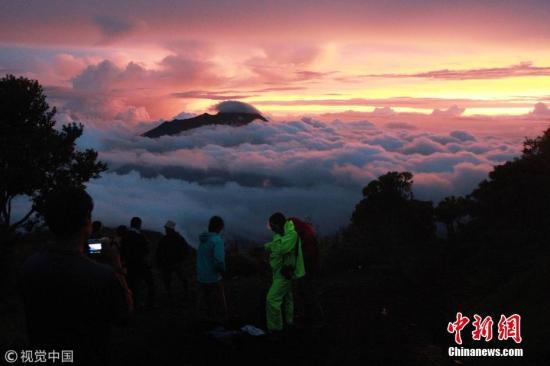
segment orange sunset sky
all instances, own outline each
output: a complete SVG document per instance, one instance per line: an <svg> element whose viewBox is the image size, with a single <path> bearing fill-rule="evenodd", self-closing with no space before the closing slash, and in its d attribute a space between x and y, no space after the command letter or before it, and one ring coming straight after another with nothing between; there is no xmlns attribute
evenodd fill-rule
<svg viewBox="0 0 550 366"><path fill-rule="evenodd" d="M129 213L141 216L148 227L159 229L170 218L193 239L202 231L205 219L215 213L227 219L228 228L238 228L241 236L259 238L266 234L265 219L277 209L311 219L328 234L346 225L366 183L389 171L414 172L414 193L417 198L437 202L445 196L469 194L495 166L520 155L524 138L538 136L550 123L550 0L497 1L391 0L213 1L122 1L0 0L0 75L11 74L37 79L44 87L49 103L58 107L57 123L80 122L86 127L77 147L95 149L110 169L86 186L95 201L94 215L113 227L128 221ZM221 110L229 99L251 104L269 119L234 128L228 126L204 127L187 134L150 139L139 135L166 120Z"/></svg>
<svg viewBox="0 0 550 366"><path fill-rule="evenodd" d="M236 1L0 1L0 72L36 78L43 84L51 101L74 118L141 122L172 118L180 112L201 113L220 100L235 99L250 103L270 116L331 113L347 111L369 112L377 108L391 108L395 111L426 113L455 106L462 115L528 114L536 103L549 103L550 96L550 2L543 1ZM539 113L548 112L544 105L539 105Z"/></svg>

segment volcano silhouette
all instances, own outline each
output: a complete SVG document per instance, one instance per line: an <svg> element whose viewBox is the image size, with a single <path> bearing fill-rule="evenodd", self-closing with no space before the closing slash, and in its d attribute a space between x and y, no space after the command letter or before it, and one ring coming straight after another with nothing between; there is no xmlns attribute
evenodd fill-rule
<svg viewBox="0 0 550 366"><path fill-rule="evenodd" d="M237 127L246 125L257 119L264 121L268 121L263 116L257 113L236 113L220 112L214 115L206 113L187 119L175 119L171 121L165 122L154 128L142 134L143 137L156 138L166 135L176 135L182 132L205 126L214 125L224 125Z"/></svg>

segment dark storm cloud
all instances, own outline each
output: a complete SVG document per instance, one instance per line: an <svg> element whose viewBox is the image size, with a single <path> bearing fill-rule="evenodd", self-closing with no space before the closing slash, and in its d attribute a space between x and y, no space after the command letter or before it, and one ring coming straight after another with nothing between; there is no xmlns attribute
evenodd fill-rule
<svg viewBox="0 0 550 366"><path fill-rule="evenodd" d="M94 23L98 26L103 35L108 38L117 37L130 32L136 28L136 23L128 19L121 18L108 15L97 15L92 18Z"/></svg>

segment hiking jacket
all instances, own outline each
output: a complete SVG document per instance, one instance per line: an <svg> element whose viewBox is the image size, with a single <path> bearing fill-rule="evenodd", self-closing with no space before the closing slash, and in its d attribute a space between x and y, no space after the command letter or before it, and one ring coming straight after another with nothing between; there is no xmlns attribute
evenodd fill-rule
<svg viewBox="0 0 550 366"><path fill-rule="evenodd" d="M199 236L199 243L197 251L197 280L201 283L216 283L222 279L222 274L225 270L225 253L224 242L220 235L212 232L205 232Z"/></svg>
<svg viewBox="0 0 550 366"><path fill-rule="evenodd" d="M284 234L282 235L275 233L271 242L265 244L264 247L269 253L269 263L272 270L273 278L281 279L285 277L281 273L281 268L285 265L289 265L295 267L294 276L295 279L303 277L305 274L305 269L302 251L301 247L301 243L292 221L288 220L284 226ZM298 257L295 256L295 245L298 245Z"/></svg>

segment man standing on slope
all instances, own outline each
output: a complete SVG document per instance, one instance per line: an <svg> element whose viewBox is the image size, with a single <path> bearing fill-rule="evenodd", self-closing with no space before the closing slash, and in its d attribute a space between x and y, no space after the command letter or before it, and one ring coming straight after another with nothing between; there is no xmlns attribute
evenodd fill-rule
<svg viewBox="0 0 550 366"><path fill-rule="evenodd" d="M188 298L188 282L185 274L184 263L187 258L189 251L189 245L185 238L175 230L176 224L175 222L169 220L165 225L165 235L160 240L157 246L156 259L161 272L163 281L171 302L173 299L172 288L171 284L173 275L176 275L183 285L185 298Z"/></svg>
<svg viewBox="0 0 550 366"><path fill-rule="evenodd" d="M144 281L147 286L147 306L150 310L154 307L155 293L155 287L149 259L150 243L141 231L142 221L140 217L133 217L130 224L130 228L126 233L122 239L121 248L121 257L127 269L128 284L133 293L135 306L139 309L141 305L140 288Z"/></svg>
<svg viewBox="0 0 550 366"><path fill-rule="evenodd" d="M294 226L292 221L286 219L282 213L278 212L270 216L269 223L270 228L274 233L273 240L269 243L265 244L265 248L269 255L269 263L272 269L273 280L266 299L266 309L267 327L270 332L283 331L283 310L284 312L284 320L287 326L293 324L294 316L294 311L292 291L292 280L300 278L305 275L305 270L300 240Z"/></svg>
<svg viewBox="0 0 550 366"><path fill-rule="evenodd" d="M198 287L197 312L200 316L205 310L207 322L226 323L228 318L228 311L224 288L222 279L226 269L225 262L225 249L224 242L220 234L224 228L224 222L222 218L218 216L214 216L209 220L208 232L202 233L199 238L199 245L197 251L197 261L196 263Z"/></svg>

